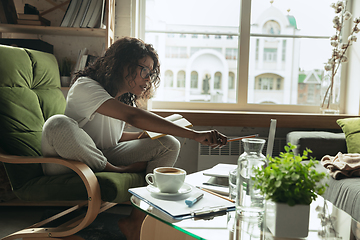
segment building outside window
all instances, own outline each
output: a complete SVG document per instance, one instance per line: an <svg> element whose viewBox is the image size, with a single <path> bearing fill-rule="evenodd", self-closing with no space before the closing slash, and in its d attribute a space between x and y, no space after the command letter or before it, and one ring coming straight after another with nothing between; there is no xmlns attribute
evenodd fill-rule
<svg viewBox="0 0 360 240"><path fill-rule="evenodd" d="M263 59L264 61L275 62L277 61L277 49L275 48L265 48L264 51L264 56L263 54L264 58Z"/></svg>
<svg viewBox="0 0 360 240"><path fill-rule="evenodd" d="M185 71L182 71L182 70L178 72L177 77L177 87L180 88L184 88L185 86Z"/></svg>
<svg viewBox="0 0 360 240"><path fill-rule="evenodd" d="M164 84L165 82L165 87L173 87L173 72L169 70L168 69L165 73L165 79Z"/></svg>
<svg viewBox="0 0 360 240"><path fill-rule="evenodd" d="M229 85L228 83L229 89L235 89L235 74L233 72L229 72Z"/></svg>
<svg viewBox="0 0 360 240"><path fill-rule="evenodd" d="M192 71L191 74L191 88L196 88L194 89L198 88L198 73L196 71Z"/></svg>
<svg viewBox="0 0 360 240"><path fill-rule="evenodd" d="M221 83L222 79L222 74L220 72L216 72L214 78L214 89L221 89L222 87Z"/></svg>
<svg viewBox="0 0 360 240"><path fill-rule="evenodd" d="M291 111L318 112L319 106L317 101L303 101L297 96L307 96L311 99L318 83L305 88L308 93L300 89L300 85L315 84L308 82L299 82L300 76L303 72L317 71L320 81L322 81L324 64L331 55L331 48L328 38L334 34L332 20L334 16L334 10L329 6L334 0L305 0L301 1L276 0L272 3L268 0L225 0L221 3L215 0L185 0L181 1L153 0L143 0L146 4L145 41L152 43L158 51L161 61L161 72L165 74L165 80L161 84L152 105L157 108L216 109L267 111ZM169 76L166 71L174 68L179 69L186 69L181 77L177 74L176 86L185 89L181 92L165 93L164 87L170 85ZM188 34L193 36L186 40L186 47L183 39L171 38L166 31L175 32L184 36ZM315 21L308 16L317 16L320 8L322 17ZM272 90L265 95L258 94L257 90ZM197 86L203 93L192 91ZM198 80L196 85L194 73L198 73ZM190 12L186 16L182 12Z"/></svg>

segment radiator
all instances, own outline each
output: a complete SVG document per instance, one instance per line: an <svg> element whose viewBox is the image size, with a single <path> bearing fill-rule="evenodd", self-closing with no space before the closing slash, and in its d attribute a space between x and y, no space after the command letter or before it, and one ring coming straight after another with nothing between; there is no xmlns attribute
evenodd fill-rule
<svg viewBox="0 0 360 240"><path fill-rule="evenodd" d="M198 171L208 169L214 166L219 163L233 164L237 164L238 158L244 151L241 141L235 141L229 143L222 148L213 149L208 146L199 144L198 159ZM284 147L286 144L286 138L275 138L274 142L273 151L273 156L278 156L280 152L284 152ZM267 143L266 142L262 152L266 156ZM267 140L267 138L259 138ZM233 137L228 137L231 138Z"/></svg>

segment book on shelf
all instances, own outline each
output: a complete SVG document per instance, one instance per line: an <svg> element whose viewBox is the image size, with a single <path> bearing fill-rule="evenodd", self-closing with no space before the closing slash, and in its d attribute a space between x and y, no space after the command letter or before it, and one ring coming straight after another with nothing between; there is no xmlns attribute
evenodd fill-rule
<svg viewBox="0 0 360 240"><path fill-rule="evenodd" d="M72 27L76 27L79 28L81 24L84 19L86 12L88 9L91 2L90 0L82 0L82 2L79 10L76 16L73 24Z"/></svg>
<svg viewBox="0 0 360 240"><path fill-rule="evenodd" d="M39 15L33 14L28 14L18 13L18 24L33 25L51 26L51 22L43 17Z"/></svg>
<svg viewBox="0 0 360 240"><path fill-rule="evenodd" d="M85 54L83 56L82 54L80 61L78 69L78 71L83 70L88 66L94 62L98 57L93 55Z"/></svg>
<svg viewBox="0 0 360 240"><path fill-rule="evenodd" d="M85 14L84 18L81 23L80 26L81 27L87 27L87 25L93 13L98 1L100 0L90 0L89 6Z"/></svg>
<svg viewBox="0 0 360 240"><path fill-rule="evenodd" d="M106 19L106 14L108 14L106 10L106 6L107 2L104 0L103 1L102 9L101 13L99 25L99 28L106 29L106 22L105 17Z"/></svg>
<svg viewBox="0 0 360 240"><path fill-rule="evenodd" d="M88 23L87 23L86 27L91 28L97 27L99 25L101 16L101 12L104 11L105 1L106 0L95 0L97 1L94 9L93 13L92 13Z"/></svg>
<svg viewBox="0 0 360 240"><path fill-rule="evenodd" d="M186 127L192 127L193 125L185 118L181 115L179 114L173 114L164 118L179 126ZM162 133L158 133L147 131L143 131L152 139L156 139L161 137L165 135L167 135Z"/></svg>
<svg viewBox="0 0 360 240"><path fill-rule="evenodd" d="M88 51L88 49L86 48L84 48L79 51L79 53L78 58L73 71L71 75L71 82L73 81L75 77L75 73L79 71L80 70L80 66L81 60L83 56L83 55L87 55Z"/></svg>
<svg viewBox="0 0 360 240"><path fill-rule="evenodd" d="M72 16L74 14L75 10L78 0L71 0L68 5L67 9L63 17L62 21L60 25L62 27L68 27L69 24Z"/></svg>
<svg viewBox="0 0 360 240"><path fill-rule="evenodd" d="M23 25L27 25L42 26L50 26L50 24L40 20L30 20L22 19L18 19L18 24Z"/></svg>
<svg viewBox="0 0 360 240"><path fill-rule="evenodd" d="M0 19L1 23L10 24L17 24L17 14L14 2L13 0L0 0Z"/></svg>
<svg viewBox="0 0 360 240"><path fill-rule="evenodd" d="M105 6L106 0L71 0L64 15L63 19L60 26L65 27L80 27L95 28L102 27L103 25L105 14Z"/></svg>
<svg viewBox="0 0 360 240"><path fill-rule="evenodd" d="M75 21L75 19L79 12L81 7L81 5L83 1L84 0L77 0L75 8L75 11L74 11L72 16L71 17L69 22L68 27L72 27Z"/></svg>

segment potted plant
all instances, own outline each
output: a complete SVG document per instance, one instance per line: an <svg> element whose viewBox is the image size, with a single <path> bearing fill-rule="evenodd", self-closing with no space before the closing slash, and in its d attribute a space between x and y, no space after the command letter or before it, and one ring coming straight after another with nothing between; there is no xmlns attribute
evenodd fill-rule
<svg viewBox="0 0 360 240"><path fill-rule="evenodd" d="M303 160L309 159L308 154L312 152L310 149L306 149L302 155L294 155L293 150L297 147L289 143L285 148L285 152L281 152L279 156L274 158L268 157L268 166L264 168L259 168L255 169L254 184L254 188L259 189L267 201L266 210L266 224L274 236L279 237L292 237L296 238L307 237L308 234L310 203L325 192L326 185L319 183L326 175L325 173L319 173L313 168L317 162L312 156L307 164Z"/></svg>
<svg viewBox="0 0 360 240"><path fill-rule="evenodd" d="M60 66L60 75L61 83L62 87L68 87L70 84L72 67L72 63L70 59L66 57L64 58L63 58L61 63Z"/></svg>

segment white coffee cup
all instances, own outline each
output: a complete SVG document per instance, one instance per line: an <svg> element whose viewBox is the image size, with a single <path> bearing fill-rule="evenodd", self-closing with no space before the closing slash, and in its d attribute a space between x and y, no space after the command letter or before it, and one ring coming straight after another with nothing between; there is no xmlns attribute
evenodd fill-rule
<svg viewBox="0 0 360 240"><path fill-rule="evenodd" d="M185 178L186 174L186 171L182 169L173 167L159 167L155 169L154 169L153 173L150 173L146 175L145 179L148 184L158 188L162 193L177 193L184 183Z"/></svg>

